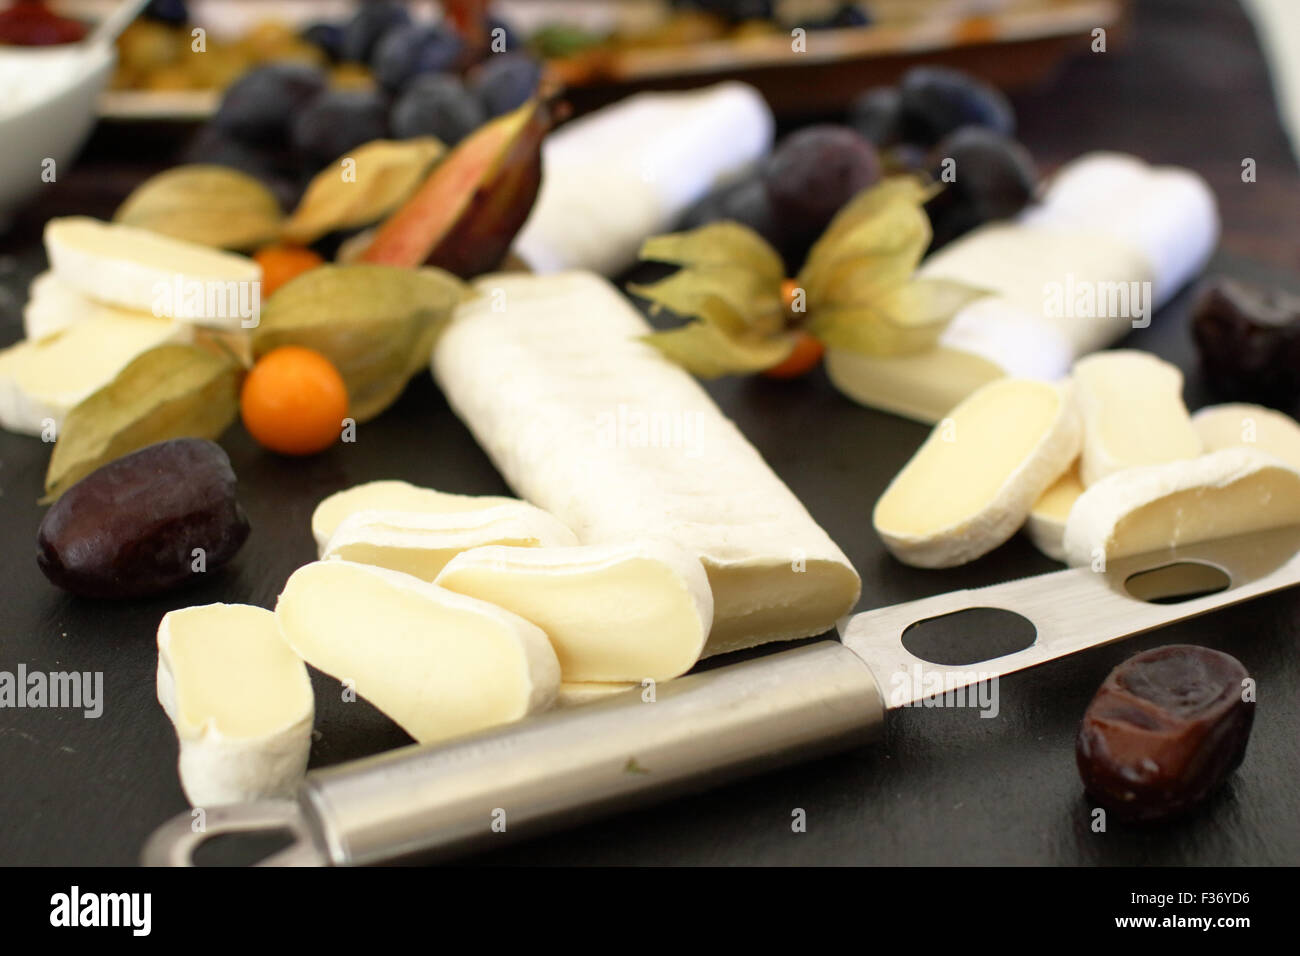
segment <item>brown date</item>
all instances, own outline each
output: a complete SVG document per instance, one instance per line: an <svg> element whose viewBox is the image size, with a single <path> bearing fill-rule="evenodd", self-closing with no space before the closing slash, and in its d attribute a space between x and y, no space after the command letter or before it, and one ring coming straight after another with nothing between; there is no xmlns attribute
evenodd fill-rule
<svg viewBox="0 0 1300 956"><path fill-rule="evenodd" d="M235 495L236 479L226 453L215 443L204 439L182 438L156 443L102 466L69 489L51 506L38 530L37 561L44 574L54 585L86 598L130 598L156 594L184 584L205 571L215 570L233 557L249 535L249 522Z"/></svg>
<svg viewBox="0 0 1300 956"><path fill-rule="evenodd" d="M1076 760L1088 795L1122 820L1151 820L1171 816L1194 806L1215 790L1242 761L1252 725L1254 704L1242 691L1249 674L1238 660L1224 653L1193 645L1167 645L1135 655L1111 671L1087 708L1076 742Z"/></svg>

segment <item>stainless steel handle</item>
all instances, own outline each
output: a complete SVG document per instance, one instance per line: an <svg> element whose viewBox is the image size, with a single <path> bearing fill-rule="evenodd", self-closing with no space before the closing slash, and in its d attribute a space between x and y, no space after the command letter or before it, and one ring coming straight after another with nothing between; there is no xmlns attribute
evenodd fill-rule
<svg viewBox="0 0 1300 956"><path fill-rule="evenodd" d="M553 712L440 746L414 746L308 774L301 798L307 821L331 864L367 864L402 858L435 859L475 849L490 848L572 822L868 742L883 724L884 709L876 682L864 662L839 642L826 641L658 684L653 703L635 691L573 709Z"/></svg>

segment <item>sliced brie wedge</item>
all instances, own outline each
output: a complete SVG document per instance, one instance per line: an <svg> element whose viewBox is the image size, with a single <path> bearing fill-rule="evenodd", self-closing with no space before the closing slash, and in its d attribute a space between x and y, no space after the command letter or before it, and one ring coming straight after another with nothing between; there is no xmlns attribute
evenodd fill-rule
<svg viewBox="0 0 1300 956"><path fill-rule="evenodd" d="M60 280L87 297L100 302L179 321L222 328L238 329L256 321L254 310L260 310L261 266L250 258L157 234L140 228L83 217L50 219L44 230L44 242L52 271Z"/></svg>
<svg viewBox="0 0 1300 956"><path fill-rule="evenodd" d="M304 662L282 641L274 614L264 609L245 605L212 604L171 611L164 616L158 630L157 695L175 728L180 744L179 769L182 788L193 806L211 806L268 798L290 798L304 775L309 753L315 702Z"/></svg>
<svg viewBox="0 0 1300 956"><path fill-rule="evenodd" d="M616 682L669 679L688 671L701 656L712 622L713 601L707 577L697 557L665 542L644 540L624 544L549 548L483 547L454 557L435 582L443 587L501 606L541 627L554 646L565 681Z"/></svg>
<svg viewBox="0 0 1300 956"><path fill-rule="evenodd" d="M1096 565L1103 561L1276 527L1300 523L1300 472L1273 456L1255 449L1233 448L1211 453L1194 459L1128 469L1111 475L1091 486L1075 502L1067 522L1064 544L1068 562L1075 566Z"/></svg>
<svg viewBox="0 0 1300 956"><path fill-rule="evenodd" d="M403 512L437 515L477 511L504 505L529 505L516 499L502 496L477 496L447 493L397 480L378 480L354 486L326 497L317 506L312 515L311 525L319 556L323 557L331 537L345 519L357 513L366 511Z"/></svg>
<svg viewBox="0 0 1300 956"><path fill-rule="evenodd" d="M1035 503L1028 516L1025 526L1026 533L1037 548L1048 557L1058 561L1065 562L1064 538L1065 528L1068 517L1074 503L1084 490L1076 463L1053 484Z"/></svg>
<svg viewBox="0 0 1300 956"><path fill-rule="evenodd" d="M556 703L557 708L575 707L604 700L640 688L640 684L633 682L562 682Z"/></svg>
<svg viewBox="0 0 1300 956"><path fill-rule="evenodd" d="M574 534L551 515L524 502L509 502L480 510L434 514L413 512L365 511L352 514L344 520L330 537L322 557L342 559L408 573L426 581L433 581L452 558L467 550L494 545L524 548L573 546L578 543Z"/></svg>
<svg viewBox="0 0 1300 956"><path fill-rule="evenodd" d="M156 318L150 313L127 310L101 303L89 298L48 270L34 277L29 287L28 300L23 309L24 335L29 340L44 339L82 321L99 317Z"/></svg>
<svg viewBox="0 0 1300 956"><path fill-rule="evenodd" d="M1079 452L1082 432L1068 386L1023 379L999 379L975 392L939 424L878 500L873 513L873 524L889 550L905 564L933 568L951 567L974 560L1008 540L1023 524L1033 505L1070 465Z"/></svg>
<svg viewBox="0 0 1300 956"><path fill-rule="evenodd" d="M166 342L186 340L189 331L183 326L149 316L118 315L101 315L70 325L37 341L22 341L0 352L0 426L19 433L40 435L51 422L56 431L71 408L113 380L117 373L140 354Z"/></svg>
<svg viewBox="0 0 1300 956"><path fill-rule="evenodd" d="M1183 375L1177 367L1149 353L1135 350L1117 350L1095 353L1076 362L1072 374L1085 433L1079 473L1085 488L1112 473L1131 467L1194 458L1204 450L1182 399Z"/></svg>
<svg viewBox="0 0 1300 956"><path fill-rule="evenodd" d="M497 606L458 594L402 573L341 560L317 561L300 568L289 579L276 605L276 616L285 640L308 664L348 684L422 744L509 722L553 705L560 684L560 667L545 634L536 626Z"/></svg>
<svg viewBox="0 0 1300 956"><path fill-rule="evenodd" d="M1284 413L1258 405L1237 403L1204 407L1192 416L1192 424L1204 444L1207 453L1234 447L1254 448L1272 454L1293 467L1300 469L1300 423Z"/></svg>

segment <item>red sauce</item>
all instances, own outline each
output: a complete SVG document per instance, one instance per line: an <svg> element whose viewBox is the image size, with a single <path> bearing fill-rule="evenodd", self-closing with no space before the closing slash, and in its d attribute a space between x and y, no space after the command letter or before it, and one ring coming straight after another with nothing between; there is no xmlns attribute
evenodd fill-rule
<svg viewBox="0 0 1300 956"><path fill-rule="evenodd" d="M87 31L86 25L76 20L59 16L48 10L40 0L19 0L0 13L0 44L28 46L45 46L75 43L83 39Z"/></svg>

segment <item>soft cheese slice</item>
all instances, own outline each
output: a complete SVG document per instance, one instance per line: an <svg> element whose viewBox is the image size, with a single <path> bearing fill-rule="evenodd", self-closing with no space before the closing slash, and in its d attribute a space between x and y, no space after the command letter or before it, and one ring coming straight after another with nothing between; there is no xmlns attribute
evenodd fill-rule
<svg viewBox="0 0 1300 956"><path fill-rule="evenodd" d="M126 310L91 300L48 270L35 277L29 287L28 298L23 310L24 334L28 340L39 340L55 334L72 325L89 319L101 317L154 318L151 313Z"/></svg>
<svg viewBox="0 0 1300 956"><path fill-rule="evenodd" d="M285 641L313 667L346 682L422 744L505 723L552 706L559 688L561 670L545 634L534 625L494 605L458 594L399 572L340 560L309 563L291 575L277 603L276 614Z"/></svg>
<svg viewBox="0 0 1300 956"><path fill-rule="evenodd" d="M1149 353L1135 350L1117 350L1097 353L1077 361L1072 374L1084 429L1080 476L1085 488L1122 469L1197 457L1204 449L1182 399L1183 375L1177 367Z"/></svg>
<svg viewBox="0 0 1300 956"><path fill-rule="evenodd" d="M1284 413L1258 405L1237 403L1205 407L1192 415L1192 422L1208 453L1232 447L1256 448L1275 456L1293 467L1300 469L1300 424Z"/></svg>
<svg viewBox="0 0 1300 956"><path fill-rule="evenodd" d="M120 314L93 318L75 324L38 341L22 341L0 352L0 426L20 433L40 435L48 419L57 429L70 409L108 383L138 355L163 343L187 337L186 327L149 316L131 317Z"/></svg>
<svg viewBox="0 0 1300 956"><path fill-rule="evenodd" d="M1300 523L1300 472L1273 456L1255 449L1235 448L1214 452L1195 459L1134 468L1113 474L1088 488L1073 505L1067 524L1064 543L1069 564L1088 565L1103 557L1107 560L1271 528Z"/></svg>
<svg viewBox="0 0 1300 956"><path fill-rule="evenodd" d="M65 283L95 301L197 324L237 329L255 317L241 312L241 306L260 305L261 267L251 258L156 234L140 228L83 217L68 217L49 220L44 231L44 242L52 271Z"/></svg>
<svg viewBox="0 0 1300 956"><path fill-rule="evenodd" d="M1036 547L1048 557L1058 561L1065 561L1064 538L1065 528L1071 508L1084 489L1079 476L1078 461L1053 484L1035 503L1028 516L1025 527L1026 532Z"/></svg>
<svg viewBox="0 0 1300 956"><path fill-rule="evenodd" d="M1000 379L975 392L942 421L877 501L872 523L891 552L904 563L929 568L951 567L973 560L1007 541L1024 522L1032 506L1079 454L1081 433L1078 417L1067 386L1020 379Z"/></svg>
<svg viewBox="0 0 1300 956"><path fill-rule="evenodd" d="M282 640L274 614L262 608L243 605L214 604L171 611L164 616L158 630L157 695L174 726L180 743L179 774L186 796L194 806L210 806L274 797L291 798L305 772L311 741L315 702L308 673L301 659Z"/></svg>
<svg viewBox="0 0 1300 956"><path fill-rule="evenodd" d="M556 703L557 708L575 707L604 700L614 696L626 693L643 685L635 682L567 682L561 684Z"/></svg>
<svg viewBox="0 0 1300 956"><path fill-rule="evenodd" d="M318 556L323 556L331 537L346 518L364 511L402 512L436 515L476 511L504 505L529 506L515 498L497 496L473 496L443 492L397 480L378 480L354 486L326 497L317 506L312 516L312 533L317 545Z"/></svg>
<svg viewBox="0 0 1300 956"><path fill-rule="evenodd" d="M471 549L494 545L527 548L572 546L578 543L574 534L551 515L524 502L509 502L480 510L439 514L394 511L361 511L347 517L330 537L322 557L343 559L404 572L432 582L452 557Z"/></svg>
<svg viewBox="0 0 1300 956"><path fill-rule="evenodd" d="M643 540L626 544L534 549L486 546L454 557L435 582L446 588L501 606L538 625L547 635L558 656L564 681L609 682L670 679L691 669L702 653L713 618L713 599L703 567L694 555L662 541Z"/></svg>
<svg viewBox="0 0 1300 956"><path fill-rule="evenodd" d="M857 602L860 583L848 560L730 420L724 417L699 383L641 339L650 329L640 313L608 282L590 273L573 272L547 276L501 274L482 277L475 283L483 295L462 305L434 350L433 371L450 403L515 491L571 527L583 544L624 543L647 537L666 537L697 556L705 566L714 597L713 626L704 655L825 632Z"/></svg>

